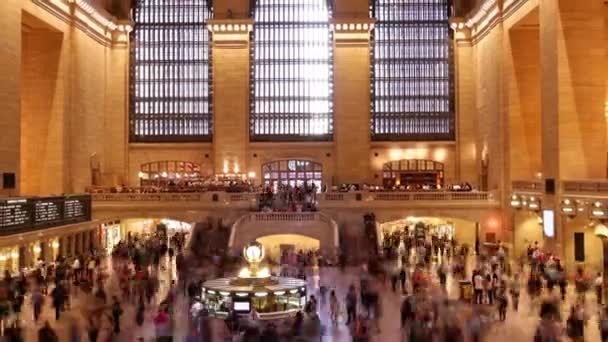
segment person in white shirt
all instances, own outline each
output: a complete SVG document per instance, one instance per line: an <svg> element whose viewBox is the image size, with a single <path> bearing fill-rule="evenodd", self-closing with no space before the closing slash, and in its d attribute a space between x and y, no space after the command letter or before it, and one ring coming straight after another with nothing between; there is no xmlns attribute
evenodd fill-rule
<svg viewBox="0 0 608 342"><path fill-rule="evenodd" d="M473 282L475 297L475 303L478 304L482 304L483 297L484 283L483 285L484 280L483 277L479 271L476 271L474 276L473 278Z"/></svg>
<svg viewBox="0 0 608 342"><path fill-rule="evenodd" d="M81 266L80 261L78 257L76 257L72 265L73 270L74 278L75 281L79 279L80 277L80 272Z"/></svg>
<svg viewBox="0 0 608 342"><path fill-rule="evenodd" d="M93 282L94 276L95 263L96 264L95 258L91 257L88 262L87 267L87 276L90 282Z"/></svg>
<svg viewBox="0 0 608 342"><path fill-rule="evenodd" d="M603 294L603 277L601 273L597 273L597 277L595 278L594 285L596 291L597 303L597 304L601 305L602 304Z"/></svg>

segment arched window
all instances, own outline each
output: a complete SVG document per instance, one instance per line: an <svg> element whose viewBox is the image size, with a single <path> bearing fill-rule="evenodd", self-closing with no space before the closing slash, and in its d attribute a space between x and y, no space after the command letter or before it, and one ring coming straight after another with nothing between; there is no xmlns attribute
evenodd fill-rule
<svg viewBox="0 0 608 342"><path fill-rule="evenodd" d="M205 24L212 14L207 0L137 0L134 11L135 26L131 36L130 91L130 141L151 142L174 141L209 141L212 133L211 86L211 71L210 36Z"/></svg>
<svg viewBox="0 0 608 342"><path fill-rule="evenodd" d="M371 94L372 102L372 140L454 140L454 113L451 33L448 20L451 0L373 0L373 9L376 22L374 31L371 58L373 62Z"/></svg>
<svg viewBox="0 0 608 342"><path fill-rule="evenodd" d="M254 10L255 19L251 57L251 82L252 92L250 108L250 125L251 139L255 141L288 140L330 140L332 133L333 105L332 101L333 67L333 51L332 34L329 28L331 13L327 0L257 0Z"/></svg>
<svg viewBox="0 0 608 342"><path fill-rule="evenodd" d="M140 186L165 186L178 184L186 181L192 183L200 183L202 175L201 174L201 166L197 163L188 161L162 160L142 164L139 174L140 182Z"/></svg>
<svg viewBox="0 0 608 342"><path fill-rule="evenodd" d="M320 191L322 183L322 164L307 160L276 160L262 165L262 175L264 184L271 186L274 190L280 185L290 185L293 187L305 184L311 185L314 184Z"/></svg>
<svg viewBox="0 0 608 342"><path fill-rule="evenodd" d="M408 190L415 190L427 187L431 189L437 189L443 187L444 179L444 164L431 160L406 159L387 162L383 166L383 185L388 188L393 187L402 187Z"/></svg>

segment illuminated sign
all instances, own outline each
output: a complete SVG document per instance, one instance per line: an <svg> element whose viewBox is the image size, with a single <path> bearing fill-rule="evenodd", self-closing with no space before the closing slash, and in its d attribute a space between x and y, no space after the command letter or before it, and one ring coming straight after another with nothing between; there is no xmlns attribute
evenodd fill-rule
<svg viewBox="0 0 608 342"><path fill-rule="evenodd" d="M544 209L543 212L543 231L545 236L548 237L554 237L555 235L554 211L550 209Z"/></svg>

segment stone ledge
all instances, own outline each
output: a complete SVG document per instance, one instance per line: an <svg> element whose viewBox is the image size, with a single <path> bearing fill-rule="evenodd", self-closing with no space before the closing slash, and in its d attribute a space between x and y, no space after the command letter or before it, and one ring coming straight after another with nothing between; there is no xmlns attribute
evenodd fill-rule
<svg viewBox="0 0 608 342"><path fill-rule="evenodd" d="M115 46L122 47L128 45L128 35L132 30L134 24L130 21L120 21L106 11L95 6L87 0L31 0L32 2L64 22L75 27L101 44L107 46Z"/></svg>

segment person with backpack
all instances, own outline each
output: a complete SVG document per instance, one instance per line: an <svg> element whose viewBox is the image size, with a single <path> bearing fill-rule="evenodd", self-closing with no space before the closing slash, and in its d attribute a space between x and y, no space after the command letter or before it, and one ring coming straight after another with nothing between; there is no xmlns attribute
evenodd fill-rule
<svg viewBox="0 0 608 342"><path fill-rule="evenodd" d="M567 334L572 340L576 342L580 341L584 341L584 336L585 316L584 309L580 303L574 305L571 309L570 315L567 320L566 324L566 328Z"/></svg>
<svg viewBox="0 0 608 342"><path fill-rule="evenodd" d="M353 321L355 320L357 311L357 296L356 294L354 285L350 285L345 301L347 313L347 320L346 325L348 325Z"/></svg>
<svg viewBox="0 0 608 342"><path fill-rule="evenodd" d="M410 324L414 320L415 316L416 309L415 304L415 296L412 294L405 298L402 303L401 308L401 327L404 328Z"/></svg>
<svg viewBox="0 0 608 342"><path fill-rule="evenodd" d="M403 294L405 294L407 293L407 289L406 285L407 273L406 268L407 267L403 266L400 271L399 274L399 278L401 286L401 290Z"/></svg>
<svg viewBox="0 0 608 342"><path fill-rule="evenodd" d="M56 320L59 320L61 311L63 310L64 301L65 301L67 294L65 289L61 283L58 283L54 290L50 293L53 299L53 303L52 303L55 309L55 316Z"/></svg>
<svg viewBox="0 0 608 342"><path fill-rule="evenodd" d="M511 300L513 306L513 310L517 312L518 310L519 299L520 295L520 291L519 276L515 275L512 280L510 288Z"/></svg>
<svg viewBox="0 0 608 342"><path fill-rule="evenodd" d="M331 320L334 325L338 325L338 320L340 313L340 304L334 290L332 290L330 294L329 304L330 308L330 314Z"/></svg>
<svg viewBox="0 0 608 342"><path fill-rule="evenodd" d="M314 295L311 295L305 307L305 312L310 316L314 313L316 313L317 307L317 303L316 299Z"/></svg>
<svg viewBox="0 0 608 342"><path fill-rule="evenodd" d="M601 311L599 317L598 324L599 322L599 328L600 332L601 342L608 342L608 306L605 306Z"/></svg>
<svg viewBox="0 0 608 342"><path fill-rule="evenodd" d="M120 333L120 318L123 313L123 310L117 297L115 295L113 298L113 303L111 311L113 322L113 332L117 334Z"/></svg>
<svg viewBox="0 0 608 342"><path fill-rule="evenodd" d="M506 291L505 289L501 288L497 290L496 295L496 299L498 306L498 308L499 320L504 321L506 320L506 314L507 310L508 302Z"/></svg>
<svg viewBox="0 0 608 342"><path fill-rule="evenodd" d="M41 342L57 342L59 341L56 333L55 332L51 327L48 321L46 321L43 326L38 332L38 341Z"/></svg>

